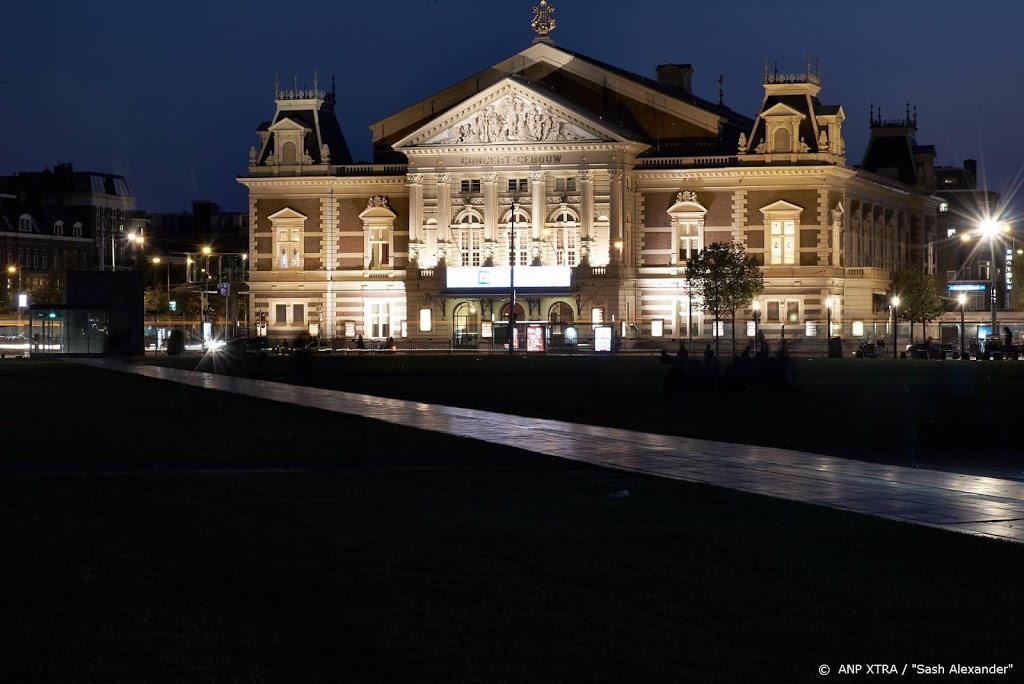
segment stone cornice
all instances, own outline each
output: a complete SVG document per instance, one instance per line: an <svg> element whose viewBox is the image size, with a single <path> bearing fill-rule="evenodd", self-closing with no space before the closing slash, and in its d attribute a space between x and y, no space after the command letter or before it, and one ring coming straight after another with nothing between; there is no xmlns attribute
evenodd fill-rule
<svg viewBox="0 0 1024 684"><path fill-rule="evenodd" d="M415 148L402 148L402 153L409 157L466 156L478 156L483 155L492 156L500 154L514 155L548 155L556 153L581 152L597 152L606 151L611 152L632 151L638 153L649 146L640 143L616 142L579 142L577 143L548 143L527 145L523 144L490 144L438 146Z"/></svg>
<svg viewBox="0 0 1024 684"><path fill-rule="evenodd" d="M661 170L654 171L637 169L633 172L639 182L650 180L727 179L762 178L798 178L819 177L826 178L830 176L845 179L856 177L856 170L832 166L814 166L815 167L743 168L683 169L671 171Z"/></svg>
<svg viewBox="0 0 1024 684"><path fill-rule="evenodd" d="M400 190L405 188L407 179L406 175L386 177L375 176L353 177L346 177L326 176L293 178L270 177L262 178L242 177L236 178L237 182L251 189L261 189L281 187L294 188L325 188L332 187L355 188L364 188L370 186L384 186L393 187Z"/></svg>

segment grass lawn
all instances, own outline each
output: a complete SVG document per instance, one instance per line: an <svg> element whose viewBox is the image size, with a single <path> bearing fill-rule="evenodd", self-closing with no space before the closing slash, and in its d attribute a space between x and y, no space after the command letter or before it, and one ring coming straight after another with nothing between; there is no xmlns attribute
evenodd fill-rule
<svg viewBox="0 0 1024 684"><path fill-rule="evenodd" d="M1024 477L1020 432L1013 415L1024 380L1024 363L931 361L876 359L796 359L798 391L688 392L666 396L661 387L666 370L655 357L421 356L398 354L304 357L259 357L212 354L204 357L146 357L145 362L416 400L700 438L779 447L863 460L949 469L974 468Z"/></svg>
<svg viewBox="0 0 1024 684"><path fill-rule="evenodd" d="M0 482L0 541L6 553L0 576L0 597L9 626L0 661L0 681L228 681L232 682L429 680L818 681L819 663L1012 662L1019 651L1019 616L1024 610L1024 547L707 487L604 470L462 439L61 363L0 362L8 429ZM289 447L285 456L266 454L266 445ZM609 500L607 494L625 488L632 496Z"/></svg>

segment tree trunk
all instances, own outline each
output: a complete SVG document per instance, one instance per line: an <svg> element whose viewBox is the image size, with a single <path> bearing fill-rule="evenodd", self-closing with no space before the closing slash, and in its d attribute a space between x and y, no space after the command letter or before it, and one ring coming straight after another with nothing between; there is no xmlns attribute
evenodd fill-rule
<svg viewBox="0 0 1024 684"><path fill-rule="evenodd" d="M731 332L732 334L732 355L736 357L736 345L735 316L735 311L733 311L732 314L731 324L732 328Z"/></svg>
<svg viewBox="0 0 1024 684"><path fill-rule="evenodd" d="M715 352L716 358L719 354L719 345L720 335L718 334L719 330L719 323L720 319L716 316L714 323L713 331L713 335L715 342Z"/></svg>

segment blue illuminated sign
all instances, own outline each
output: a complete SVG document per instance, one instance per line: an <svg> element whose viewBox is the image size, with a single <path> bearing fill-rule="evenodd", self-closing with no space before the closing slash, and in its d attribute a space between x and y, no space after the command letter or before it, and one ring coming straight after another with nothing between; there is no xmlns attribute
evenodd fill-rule
<svg viewBox="0 0 1024 684"><path fill-rule="evenodd" d="M948 284L948 291L984 291L987 285L975 283L956 283L954 284Z"/></svg>

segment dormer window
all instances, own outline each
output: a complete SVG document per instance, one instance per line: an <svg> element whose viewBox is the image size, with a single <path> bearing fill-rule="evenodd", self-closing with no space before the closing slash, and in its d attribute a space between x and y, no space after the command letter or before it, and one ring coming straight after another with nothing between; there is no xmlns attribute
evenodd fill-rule
<svg viewBox="0 0 1024 684"><path fill-rule="evenodd" d="M773 146L772 151L778 153L788 153L792 152L792 140L790 132L787 128L780 127L776 131L773 140Z"/></svg>
<svg viewBox="0 0 1024 684"><path fill-rule="evenodd" d="M19 221L18 228L19 232L31 232L32 228L33 220L30 214L23 214L19 217Z"/></svg>
<svg viewBox="0 0 1024 684"><path fill-rule="evenodd" d="M75 222L72 227L72 237L82 237L82 230L83 226L81 222Z"/></svg>
<svg viewBox="0 0 1024 684"><path fill-rule="evenodd" d="M64 234L64 221L59 220L54 223L53 228L53 235L60 236Z"/></svg>

